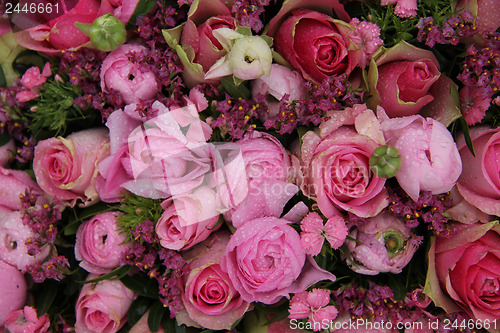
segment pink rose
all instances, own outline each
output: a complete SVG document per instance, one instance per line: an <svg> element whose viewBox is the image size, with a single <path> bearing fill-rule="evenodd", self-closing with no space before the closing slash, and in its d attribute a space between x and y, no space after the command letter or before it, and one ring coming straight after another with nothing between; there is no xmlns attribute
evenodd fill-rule
<svg viewBox="0 0 500 333"><path fill-rule="evenodd" d="M49 331L50 321L47 313L39 318L38 317L35 309L29 306L25 306L23 310L19 310L9 313L5 322L5 327L8 331L13 332L45 333Z"/></svg>
<svg viewBox="0 0 500 333"><path fill-rule="evenodd" d="M464 310L474 319L483 321L488 320L492 322L500 317L500 291L499 287L500 275L500 231L497 221L488 223L470 225L454 224L451 230L451 237L436 237L429 251L429 267L424 291L434 302L438 306L442 307L448 313Z"/></svg>
<svg viewBox="0 0 500 333"><path fill-rule="evenodd" d="M3 184L0 188L0 207L4 210L21 210L21 206L20 195L24 195L28 189L41 194L41 190L28 174L23 171L19 170L3 169L5 168L0 167L0 184Z"/></svg>
<svg viewBox="0 0 500 333"><path fill-rule="evenodd" d="M119 266L124 258L126 253L130 247L130 243L124 243L126 240L126 236L118 230L119 228L116 218L120 215L116 212L107 212L96 215L92 218L82 223L78 229L76 236L75 253L75 258L80 261L80 266L90 273L99 274L109 273L113 269Z"/></svg>
<svg viewBox="0 0 500 333"><path fill-rule="evenodd" d="M378 121L372 111L368 109L363 105L357 105L344 111L331 112L329 120L321 125L319 134L310 130L302 138L300 157L301 161L299 177L298 181L304 194L316 200L321 211L327 218L338 214L338 209L348 211L363 217L373 216L379 213L388 203L385 180L371 174L368 161L371 154L379 145L384 144L384 139Z"/></svg>
<svg viewBox="0 0 500 333"><path fill-rule="evenodd" d="M127 322L127 313L136 296L132 291L128 289L118 280L103 280L96 283L86 283L83 287L76 303L76 319L75 328L77 332L88 332L111 333L117 332ZM87 279L95 279L97 275L90 274Z"/></svg>
<svg viewBox="0 0 500 333"><path fill-rule="evenodd" d="M227 53L223 48L219 41L213 36L213 31L222 28L236 29L236 21L231 15L229 8L221 1L194 0L191 5L186 22L183 24L172 29L165 30L164 34L169 46L177 52L184 67L182 75L185 83L190 88L200 83L219 83L218 79L206 80L204 78L205 74L215 62Z"/></svg>
<svg viewBox="0 0 500 333"><path fill-rule="evenodd" d="M183 254L183 258L188 261L191 269L189 274L182 277L183 291L181 295L183 304L185 308L185 314L177 312L176 317L179 324L185 323L189 326L193 326L216 330L230 330L233 324L240 319L249 308L250 304L242 300L239 294L234 288L228 275L220 268L220 261L230 236L228 232L223 231L212 234L205 242L199 244L191 250Z"/></svg>
<svg viewBox="0 0 500 333"><path fill-rule="evenodd" d="M137 103L154 98L159 91L159 86L154 73L150 71L147 67L130 61L129 56L133 54L141 54L146 48L140 45L125 44L116 50L108 54L102 64L100 74L101 84L101 88L104 93L114 90L118 91L126 104Z"/></svg>
<svg viewBox="0 0 500 333"><path fill-rule="evenodd" d="M397 148L401 156L401 167L395 176L399 184L413 200L417 201L421 191L429 191L433 194L440 194L449 191L455 184L462 171L462 164L457 147L451 134L443 124L432 118L426 119L419 115L390 119L381 115L382 120L381 127L388 144Z"/></svg>
<svg viewBox="0 0 500 333"><path fill-rule="evenodd" d="M394 274L399 274L412 258L419 245L418 239L412 235L411 231L403 222L393 215L389 213L383 213L369 219L366 223L351 230L345 244L346 244L349 254L346 261L350 268L359 274L374 275L385 272L390 272Z"/></svg>
<svg viewBox="0 0 500 333"><path fill-rule="evenodd" d="M39 142L35 148L35 155L33 163L33 168L38 184L44 191L60 200L65 201L68 205L74 206L79 199L84 207L93 203L99 199L95 188L95 179L97 175L97 170L96 165L105 157L109 154L109 144L107 130L100 128L95 128L74 133L65 138L60 137L47 139Z"/></svg>
<svg viewBox="0 0 500 333"><path fill-rule="evenodd" d="M0 259L0 327L3 326L10 312L16 310L21 309L25 304L27 292L27 286L23 274L15 267Z"/></svg>
<svg viewBox="0 0 500 333"><path fill-rule="evenodd" d="M463 138L458 139L458 146L463 165L463 171L458 180L457 187L460 193L467 202L476 207L484 213L492 215L500 215L500 175L499 177L500 164L497 158L498 151L500 151L500 128L493 129L483 126L482 127L472 128L470 132L475 154L475 158L470 152Z"/></svg>
<svg viewBox="0 0 500 333"><path fill-rule="evenodd" d="M54 18L47 22L28 29L17 32L15 36L19 44L29 49L39 51L46 53L56 53L62 50L75 50L89 42L90 38L84 34L75 26L75 22L91 24L96 18L106 13L110 13L114 10L107 0L100 1L98 0L82 0L77 2L75 6L59 17ZM64 9L59 7L60 12Z"/></svg>
<svg viewBox="0 0 500 333"><path fill-rule="evenodd" d="M41 246L41 251L37 253L31 253L30 249L27 244L29 241L34 242L37 238L38 235L27 225L23 224L23 214L17 210L9 213L0 213L1 220L0 223L0 259L16 267L20 270L25 270L27 266L40 263L50 255L51 247L47 244Z"/></svg>
<svg viewBox="0 0 500 333"><path fill-rule="evenodd" d="M279 111L280 101L287 94L289 101L305 99L306 91L304 84L305 82L301 75L297 72L290 69L288 67L277 64L272 64L270 75L263 75L252 81L252 95L255 99L260 94L266 97L266 102L269 112L266 118L260 120L265 121L269 117L277 115Z"/></svg>
<svg viewBox="0 0 500 333"><path fill-rule="evenodd" d="M163 247L174 250L185 250L205 240L212 232L216 230L219 214L216 210L216 199L214 191L206 187L200 187L191 194L176 196L166 199L162 204L164 212L156 224L155 230Z"/></svg>
<svg viewBox="0 0 500 333"><path fill-rule="evenodd" d="M274 43L277 52L289 62L296 70L301 72L305 79L321 82L328 77L337 74L350 74L359 63L361 56L359 49L349 37L356 29L343 21L334 19L328 15L307 9L298 9L292 12L291 16L282 23L274 36Z"/></svg>

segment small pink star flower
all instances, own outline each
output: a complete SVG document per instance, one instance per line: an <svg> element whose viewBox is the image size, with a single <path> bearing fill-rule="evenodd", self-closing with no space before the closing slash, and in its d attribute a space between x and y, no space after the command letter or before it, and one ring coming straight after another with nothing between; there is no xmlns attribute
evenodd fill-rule
<svg viewBox="0 0 500 333"><path fill-rule="evenodd" d="M396 4L396 6L394 12L396 15L403 18L414 17L416 16L417 6L417 1L415 0L381 0L381 6L385 6L389 4Z"/></svg>
<svg viewBox="0 0 500 333"><path fill-rule="evenodd" d="M314 256L320 253L325 237L333 249L338 249L343 244L348 232L348 230L344 220L341 216L332 216L323 226L323 220L317 212L311 212L301 221L301 244L306 253Z"/></svg>
<svg viewBox="0 0 500 333"><path fill-rule="evenodd" d="M359 46L362 54L360 61L360 65L362 68L366 67L369 63L371 59L373 54L378 50L380 46L384 44L383 40L380 37L380 28L376 24L369 22L361 21L356 18L354 18L348 23L357 29L350 35L351 39Z"/></svg>
<svg viewBox="0 0 500 333"><path fill-rule="evenodd" d="M294 295L290 301L289 316L290 319L303 319L308 318L314 331L320 331L323 327L324 323L328 323L335 319L339 311L332 305L328 305L330 300L330 291L323 289L314 289L310 292L304 291Z"/></svg>

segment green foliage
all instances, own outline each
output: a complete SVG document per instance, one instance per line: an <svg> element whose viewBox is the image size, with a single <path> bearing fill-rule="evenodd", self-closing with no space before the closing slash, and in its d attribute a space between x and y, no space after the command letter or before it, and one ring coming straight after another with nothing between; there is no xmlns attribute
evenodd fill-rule
<svg viewBox="0 0 500 333"><path fill-rule="evenodd" d="M163 208L160 206L164 199L153 199L141 197L131 193L127 193L121 203L119 210L125 214L118 217L118 224L121 231L127 235L127 240L133 240L132 229L148 219L154 223L160 218L163 212Z"/></svg>
<svg viewBox="0 0 500 333"><path fill-rule="evenodd" d="M135 292L136 294L156 300L160 299L159 298L158 293L158 285L157 281L150 278L144 273L140 272L142 273L137 273L133 275L127 275L123 276L120 280L127 288Z"/></svg>
<svg viewBox="0 0 500 333"><path fill-rule="evenodd" d="M157 332L159 329L162 322L164 316L168 311L163 305L160 301L156 301L151 308L148 318L148 326L152 333L153 332Z"/></svg>

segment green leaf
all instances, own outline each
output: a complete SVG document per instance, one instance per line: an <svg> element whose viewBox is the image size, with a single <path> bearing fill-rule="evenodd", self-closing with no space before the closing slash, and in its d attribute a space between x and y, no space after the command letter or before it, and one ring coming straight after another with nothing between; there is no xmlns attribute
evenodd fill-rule
<svg viewBox="0 0 500 333"><path fill-rule="evenodd" d="M75 234L78 228L82 221L90 218L98 214L115 210L119 206L115 205L115 206L102 202L96 204L77 212L77 209L73 209L74 213L72 217L69 218L69 222L64 228L64 235L71 235Z"/></svg>
<svg viewBox="0 0 500 333"><path fill-rule="evenodd" d="M133 275L127 275L121 278L120 280L125 286L133 291L139 295L158 300L158 285L156 281L149 278L146 274L142 273L138 273Z"/></svg>
<svg viewBox="0 0 500 333"><path fill-rule="evenodd" d="M247 99L251 97L251 93L244 83L243 83L236 85L232 76L228 77L225 77L221 79L221 83L225 89L229 94L230 95L235 98L239 98L239 97Z"/></svg>
<svg viewBox="0 0 500 333"><path fill-rule="evenodd" d="M462 117L458 119L464 138L468 148L473 156L475 157L475 154L473 145L472 140L470 136L469 127L466 121L463 117Z"/></svg>
<svg viewBox="0 0 500 333"><path fill-rule="evenodd" d="M405 283L405 280L400 278L396 275L390 274L388 274L388 280L387 278L388 285L392 290L394 294L394 297L396 301L400 301L404 299L407 293L404 283Z"/></svg>
<svg viewBox="0 0 500 333"><path fill-rule="evenodd" d="M175 330L176 333L186 333L186 326L184 325L176 325Z"/></svg>
<svg viewBox="0 0 500 333"><path fill-rule="evenodd" d="M163 318L167 311L168 311L160 301L156 302L155 302L151 308L148 318L148 326L152 333L153 332L157 332L159 329Z"/></svg>
<svg viewBox="0 0 500 333"><path fill-rule="evenodd" d="M2 146L6 144L10 141L11 138L7 132L5 132L0 134L0 146Z"/></svg>
<svg viewBox="0 0 500 333"><path fill-rule="evenodd" d="M37 314L39 318L46 313L47 313L54 301L57 295L58 290L59 290L58 286L56 282L52 280L46 283L45 283L43 288L40 288L40 290L37 294L35 299L36 303Z"/></svg>
<svg viewBox="0 0 500 333"><path fill-rule="evenodd" d="M91 26L91 24L83 23L79 22L75 22L74 24L84 35L89 36L90 36Z"/></svg>
<svg viewBox="0 0 500 333"><path fill-rule="evenodd" d="M140 0L136 7L134 12L127 25L127 31L135 27L137 17L146 15L147 14L152 10L156 3L156 0Z"/></svg>
<svg viewBox="0 0 500 333"><path fill-rule="evenodd" d="M148 309L151 303L151 299L143 297L139 297L132 303L127 315L128 317L128 323L132 326L136 324Z"/></svg>
<svg viewBox="0 0 500 333"><path fill-rule="evenodd" d="M128 274L128 273L131 269L133 267L129 265L125 265L114 269L114 270L109 273L102 275L101 275L97 278L89 280L81 281L75 281L78 283L86 284L91 283L95 283L104 280L117 280L121 279Z"/></svg>

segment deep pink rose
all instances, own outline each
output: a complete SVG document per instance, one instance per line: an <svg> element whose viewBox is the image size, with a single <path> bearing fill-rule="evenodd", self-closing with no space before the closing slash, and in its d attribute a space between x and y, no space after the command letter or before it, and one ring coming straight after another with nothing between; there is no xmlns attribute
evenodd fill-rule
<svg viewBox="0 0 500 333"><path fill-rule="evenodd" d="M130 61L129 57L133 54L139 55L147 49L141 45L125 44L109 54L102 63L100 74L101 84L101 88L104 93L114 90L118 91L126 104L137 103L154 98L160 89L155 74L146 67Z"/></svg>
<svg viewBox="0 0 500 333"><path fill-rule="evenodd" d="M84 206L94 203L99 199L95 187L95 179L97 175L97 164L105 157L109 154L108 129L96 128L73 133L66 138L59 137L47 139L39 142L35 148L35 155L33 163L33 168L38 184L46 193L55 197L73 207L79 199Z"/></svg>
<svg viewBox="0 0 500 333"><path fill-rule="evenodd" d="M18 32L14 34L19 44L29 49L39 51L46 53L56 53L62 50L75 50L90 41L90 38L84 34L75 26L75 22L91 24L96 18L106 13L112 13L113 7L109 4L108 0L82 0L77 2L76 6L57 18L53 19L46 23ZM59 10L62 11L61 4L59 4ZM38 15L43 15L39 12Z"/></svg>
<svg viewBox="0 0 500 333"><path fill-rule="evenodd" d="M497 221L488 223L469 225L457 223L451 227L451 237L436 237L429 251L429 267L424 291L434 302L438 306L444 308L447 313L463 310L467 312L471 318L484 322L488 320L492 322L500 317L500 229ZM493 331L498 332L498 327Z"/></svg>
<svg viewBox="0 0 500 333"><path fill-rule="evenodd" d="M76 319L75 328L77 332L113 333L118 331L127 322L127 313L136 296L132 291L128 289L118 280L103 280L96 283L88 283L84 285L75 306L76 312ZM99 276L90 274L87 279L93 279Z"/></svg>
<svg viewBox="0 0 500 333"><path fill-rule="evenodd" d="M300 73L296 72L285 66L277 64L272 64L270 75L263 75L252 81L252 95L255 99L260 94L266 98L266 102L269 112L264 118L260 118L264 122L268 117L272 117L278 115L280 104L280 100L286 95L288 95L288 100L291 101L305 99L306 89L304 84L305 82ZM299 108L296 112L300 113Z"/></svg>
<svg viewBox="0 0 500 333"><path fill-rule="evenodd" d="M373 275L386 272L397 274L401 273L402 269L409 263L418 247L419 242L416 237L412 235L411 231L403 222L393 215L389 213L383 213L369 219L366 223L351 230L345 244L349 253L347 257L347 263L351 269L360 274Z"/></svg>
<svg viewBox="0 0 500 333"><path fill-rule="evenodd" d="M124 243L127 236L119 232L119 227L117 222L118 212L107 212L96 215L89 220L82 223L78 229L76 236L75 253L75 258L80 261L80 266L90 273L99 274L109 273L113 269L120 265L130 247L130 243Z"/></svg>
<svg viewBox="0 0 500 333"><path fill-rule="evenodd" d="M0 188L0 208L7 210L21 210L21 206L20 195L24 195L28 189L37 193L41 194L41 191L37 184L33 181L29 175L23 171L19 170L4 169L3 167L0 167L0 184L3 184Z"/></svg>
<svg viewBox="0 0 500 333"><path fill-rule="evenodd" d="M417 201L421 191L429 191L433 194L440 194L449 191L455 184L462 171L462 164L457 147L451 134L443 124L432 118L424 118L419 115L389 119L380 112L379 115L382 121L381 128L388 144L397 148L401 156L401 167L395 176L399 184L413 200Z"/></svg>
<svg viewBox="0 0 500 333"><path fill-rule="evenodd" d="M313 131L307 132L302 138L302 143L300 155L301 165L299 166L301 174L298 181L304 194L316 200L321 211L327 218L337 214L339 209L348 211L362 217L375 216L388 204L387 193L385 187L385 180L372 174L370 170L368 160L374 149L385 142L377 120L373 112L362 105L357 105L353 108L348 108L344 111L332 112L329 120L321 125L319 134Z"/></svg>
<svg viewBox="0 0 500 333"><path fill-rule="evenodd" d="M240 319L249 308L250 304L242 300L239 294L234 288L228 275L220 268L220 261L230 236L227 231L220 231L213 234L205 241L182 255L189 264L191 269L189 275L184 275L182 279L183 291L181 296L185 311L177 312L176 317L179 324L184 323L189 326L201 327L216 330L230 330L233 324Z"/></svg>
<svg viewBox="0 0 500 333"><path fill-rule="evenodd" d="M19 310L9 313L5 322L5 328L10 332L18 332L41 333L45 333L49 331L50 323L48 315L49 314L45 314L39 318L38 317L35 309L29 306L25 306L23 310Z"/></svg>
<svg viewBox="0 0 500 333"><path fill-rule="evenodd" d="M498 158L500 151L500 128L493 129L483 126L482 127L472 128L470 132L475 154L475 158L470 152L463 138L459 138L458 145L463 164L463 171L457 183L457 187L460 193L466 201L479 209L483 212L492 215L500 215L500 162Z"/></svg>
<svg viewBox="0 0 500 333"><path fill-rule="evenodd" d="M207 187L201 187L192 193L178 196L173 196L165 200L162 204L164 211L162 215L156 224L155 230L160 240L160 244L164 247L173 250L185 250L205 240L212 232L216 230L219 214L216 210L216 197L214 191Z"/></svg>
<svg viewBox="0 0 500 333"><path fill-rule="evenodd" d="M18 211L14 211L8 213L0 212L0 259L16 267L20 270L25 270L27 266L40 263L50 255L51 248L48 244L41 246L41 251L35 254L30 252L26 242L34 242L38 236L29 226L23 223L22 213Z"/></svg>
<svg viewBox="0 0 500 333"><path fill-rule="evenodd" d="M3 326L7 318L8 314L12 311L20 309L24 306L26 300L27 290L26 282L22 273L15 267L0 259L0 327Z"/></svg>
<svg viewBox="0 0 500 333"><path fill-rule="evenodd" d="M320 269L311 257L306 256L304 249L300 246L300 236L294 228L289 225L289 221L275 217L261 217L250 220L238 228L227 244L226 251L221 260L221 267L229 276L235 288L241 295L242 299L248 302L261 302L267 304L277 303L283 296L288 297L290 293L303 291L313 284L324 279L335 280L334 276L327 272Z"/></svg>
<svg viewBox="0 0 500 333"><path fill-rule="evenodd" d="M328 15L307 9L299 9L292 12L291 16L283 22L273 37L276 51L290 63L306 79L321 82L328 77L337 74L350 74L359 63L361 56L359 49L349 37L354 32L355 28L342 21L334 19Z"/></svg>
<svg viewBox="0 0 500 333"><path fill-rule="evenodd" d="M438 81L441 76L439 69L439 63L431 51L420 49L402 41L390 49L385 49L374 58L370 65L368 79L370 92L371 96L369 100L369 104L372 108L376 105L382 106L390 117L396 117L413 115L419 113L423 107L431 103L435 98L439 98L437 89L446 78L443 76L442 80ZM449 88L447 92L449 95Z"/></svg>

